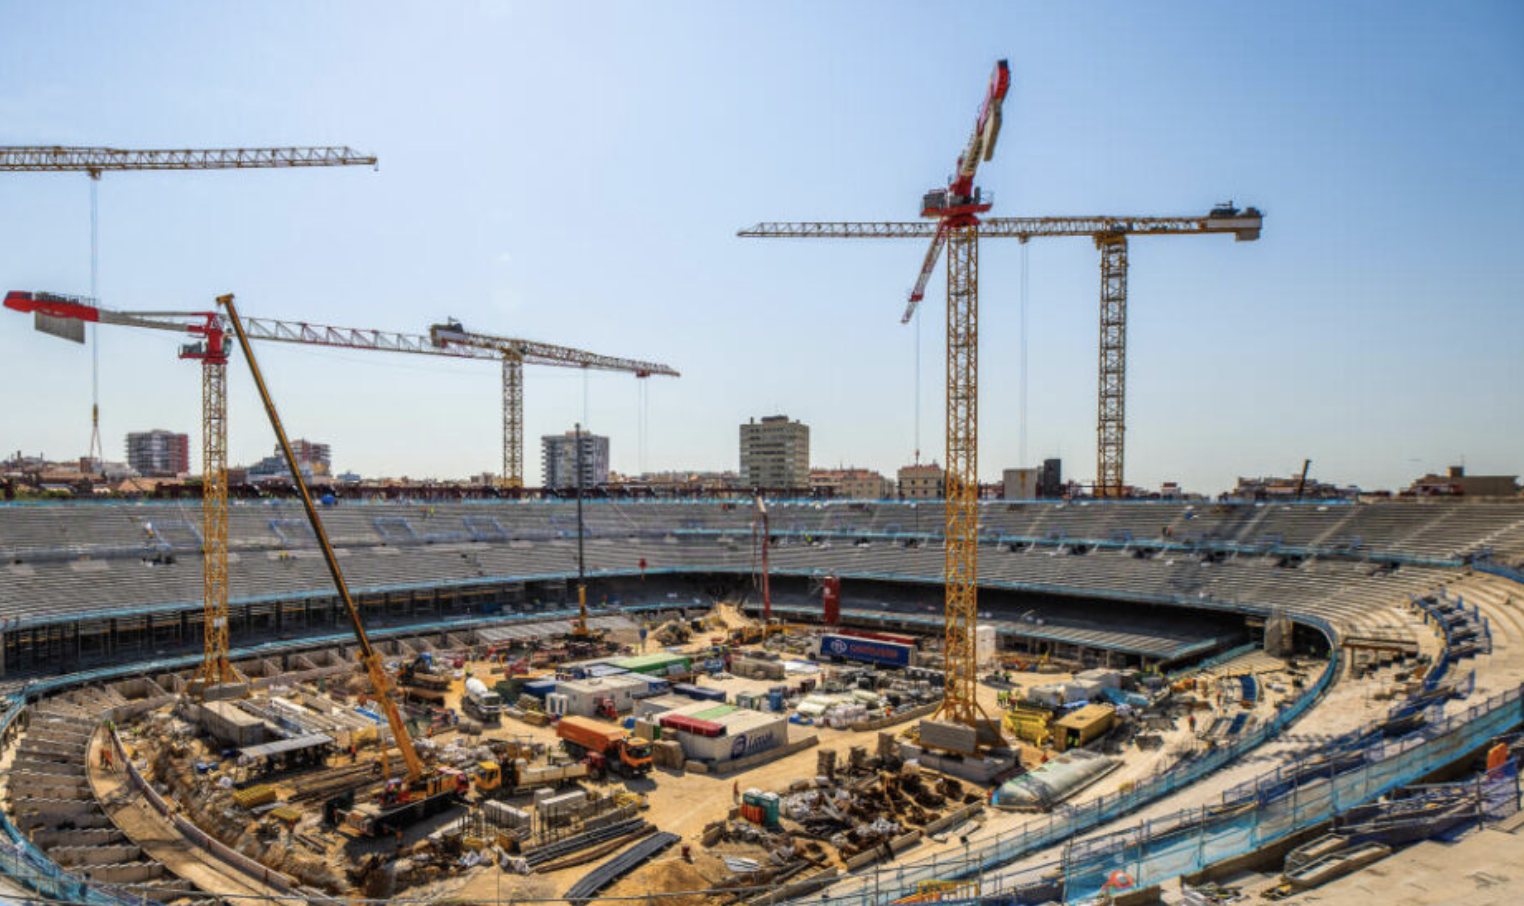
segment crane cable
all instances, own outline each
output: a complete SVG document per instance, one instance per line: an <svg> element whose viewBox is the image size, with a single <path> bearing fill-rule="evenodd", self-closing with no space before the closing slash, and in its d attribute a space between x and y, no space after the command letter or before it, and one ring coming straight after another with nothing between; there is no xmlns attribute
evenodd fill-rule
<svg viewBox="0 0 1524 906"><path fill-rule="evenodd" d="M1020 468L1028 468L1028 338L1029 272L1029 245L1024 239L1020 244L1021 254L1019 312L1019 400L1018 404L1019 452Z"/></svg>
<svg viewBox="0 0 1524 906"><path fill-rule="evenodd" d="M914 461L915 465L920 465L921 439L921 412L922 380L921 349L921 307L917 306L914 316L915 324L914 369L913 391L914 401Z"/></svg>

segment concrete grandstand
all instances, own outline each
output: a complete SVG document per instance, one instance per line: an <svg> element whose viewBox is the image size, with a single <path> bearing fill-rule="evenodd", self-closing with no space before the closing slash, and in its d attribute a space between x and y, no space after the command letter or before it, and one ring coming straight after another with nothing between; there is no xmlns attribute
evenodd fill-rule
<svg viewBox="0 0 1524 906"><path fill-rule="evenodd" d="M1413 619L1405 608L1410 597L1457 581L1478 561L1512 567L1524 559L1524 504L1413 504L990 503L981 508L981 584L987 588L1079 598L1323 617L1347 638L1413 643ZM201 642L199 512L194 503L125 504L0 506L0 595L5 677L193 648ZM536 502L339 505L325 510L325 521L371 619L394 623L436 617L534 611L565 602L567 578L575 574L575 520L571 504ZM779 575L810 576L833 572L845 579L931 585L941 581L940 508L899 502L798 502L774 506L772 563ZM724 503L606 503L589 504L588 572L605 579L660 575L745 576L754 568L748 508ZM334 627L333 597L309 531L294 502L234 505L230 522L233 633L246 641L298 635ZM642 592L639 584L613 591L613 599L634 604Z"/></svg>
<svg viewBox="0 0 1524 906"><path fill-rule="evenodd" d="M882 902L887 892L911 893L920 880L982 874L1005 890L1036 884L1065 854L1064 841L1094 832L1113 833L1137 820L1172 820L1185 809L1220 809L1237 792L1321 758L1327 746L1363 738L1377 687L1361 678L1388 653L1422 655L1461 709L1515 696L1524 677L1524 591L1517 570L1524 555L1524 503L1346 503L1000 502L981 507L981 618L999 629L1009 650L1062 655L1079 663L1168 669L1208 659L1251 674L1263 653L1250 650L1267 620L1286 616L1337 658L1281 724L1231 737L1217 761L1140 761L1072 806L1039 819L1000 814L962 840L934 841L883 872L845 877L829 889L836 902ZM13 817L64 870L89 869L99 881L128 877L167 896L190 890L189 871L121 840L72 765L89 749L93 715L139 712L178 696L201 645L201 568L195 504L98 504L0 506L0 619L4 619L4 684L31 714L17 754L69 794L68 828L57 825L54 791L7 790ZM576 570L575 517L570 503L496 502L340 504L323 512L350 581L388 656L406 657L467 635L477 641L562 632ZM813 580L830 572L844 580L844 622L934 634L940 624L941 508L896 502L775 503L771 553L776 612L789 620L820 620ZM598 503L588 505L588 567L599 621L633 627L619 612L703 611L716 597L745 589L755 568L750 508L743 503ZM340 676L354 671L327 575L296 504L278 500L231 508L232 633L244 673L259 684L294 675ZM214 894L232 889L216 877L198 879L193 889Z"/></svg>

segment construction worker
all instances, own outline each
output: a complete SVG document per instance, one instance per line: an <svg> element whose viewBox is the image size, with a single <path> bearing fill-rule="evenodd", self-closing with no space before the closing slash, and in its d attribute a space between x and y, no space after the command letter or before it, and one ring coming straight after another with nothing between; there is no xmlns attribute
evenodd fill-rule
<svg viewBox="0 0 1524 906"><path fill-rule="evenodd" d="M739 784L738 780L733 783L733 802L739 802L740 797Z"/></svg>

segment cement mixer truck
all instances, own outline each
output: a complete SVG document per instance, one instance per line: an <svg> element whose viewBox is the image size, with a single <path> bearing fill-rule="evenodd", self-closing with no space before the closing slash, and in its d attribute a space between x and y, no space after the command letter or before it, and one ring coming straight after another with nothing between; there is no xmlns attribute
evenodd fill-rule
<svg viewBox="0 0 1524 906"><path fill-rule="evenodd" d="M483 681L475 677L468 677L465 682L464 694L461 701L463 710L469 715L485 724L494 724L499 722L502 708L502 699L496 692L489 689Z"/></svg>

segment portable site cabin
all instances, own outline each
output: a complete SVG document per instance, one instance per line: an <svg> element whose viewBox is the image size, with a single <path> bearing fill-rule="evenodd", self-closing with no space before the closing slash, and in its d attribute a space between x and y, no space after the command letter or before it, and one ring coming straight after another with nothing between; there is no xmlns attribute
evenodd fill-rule
<svg viewBox="0 0 1524 906"><path fill-rule="evenodd" d="M1060 751L1083 747L1106 733L1116 723L1116 712L1113 706L1105 704L1090 704L1079 708L1052 723L1054 747Z"/></svg>

